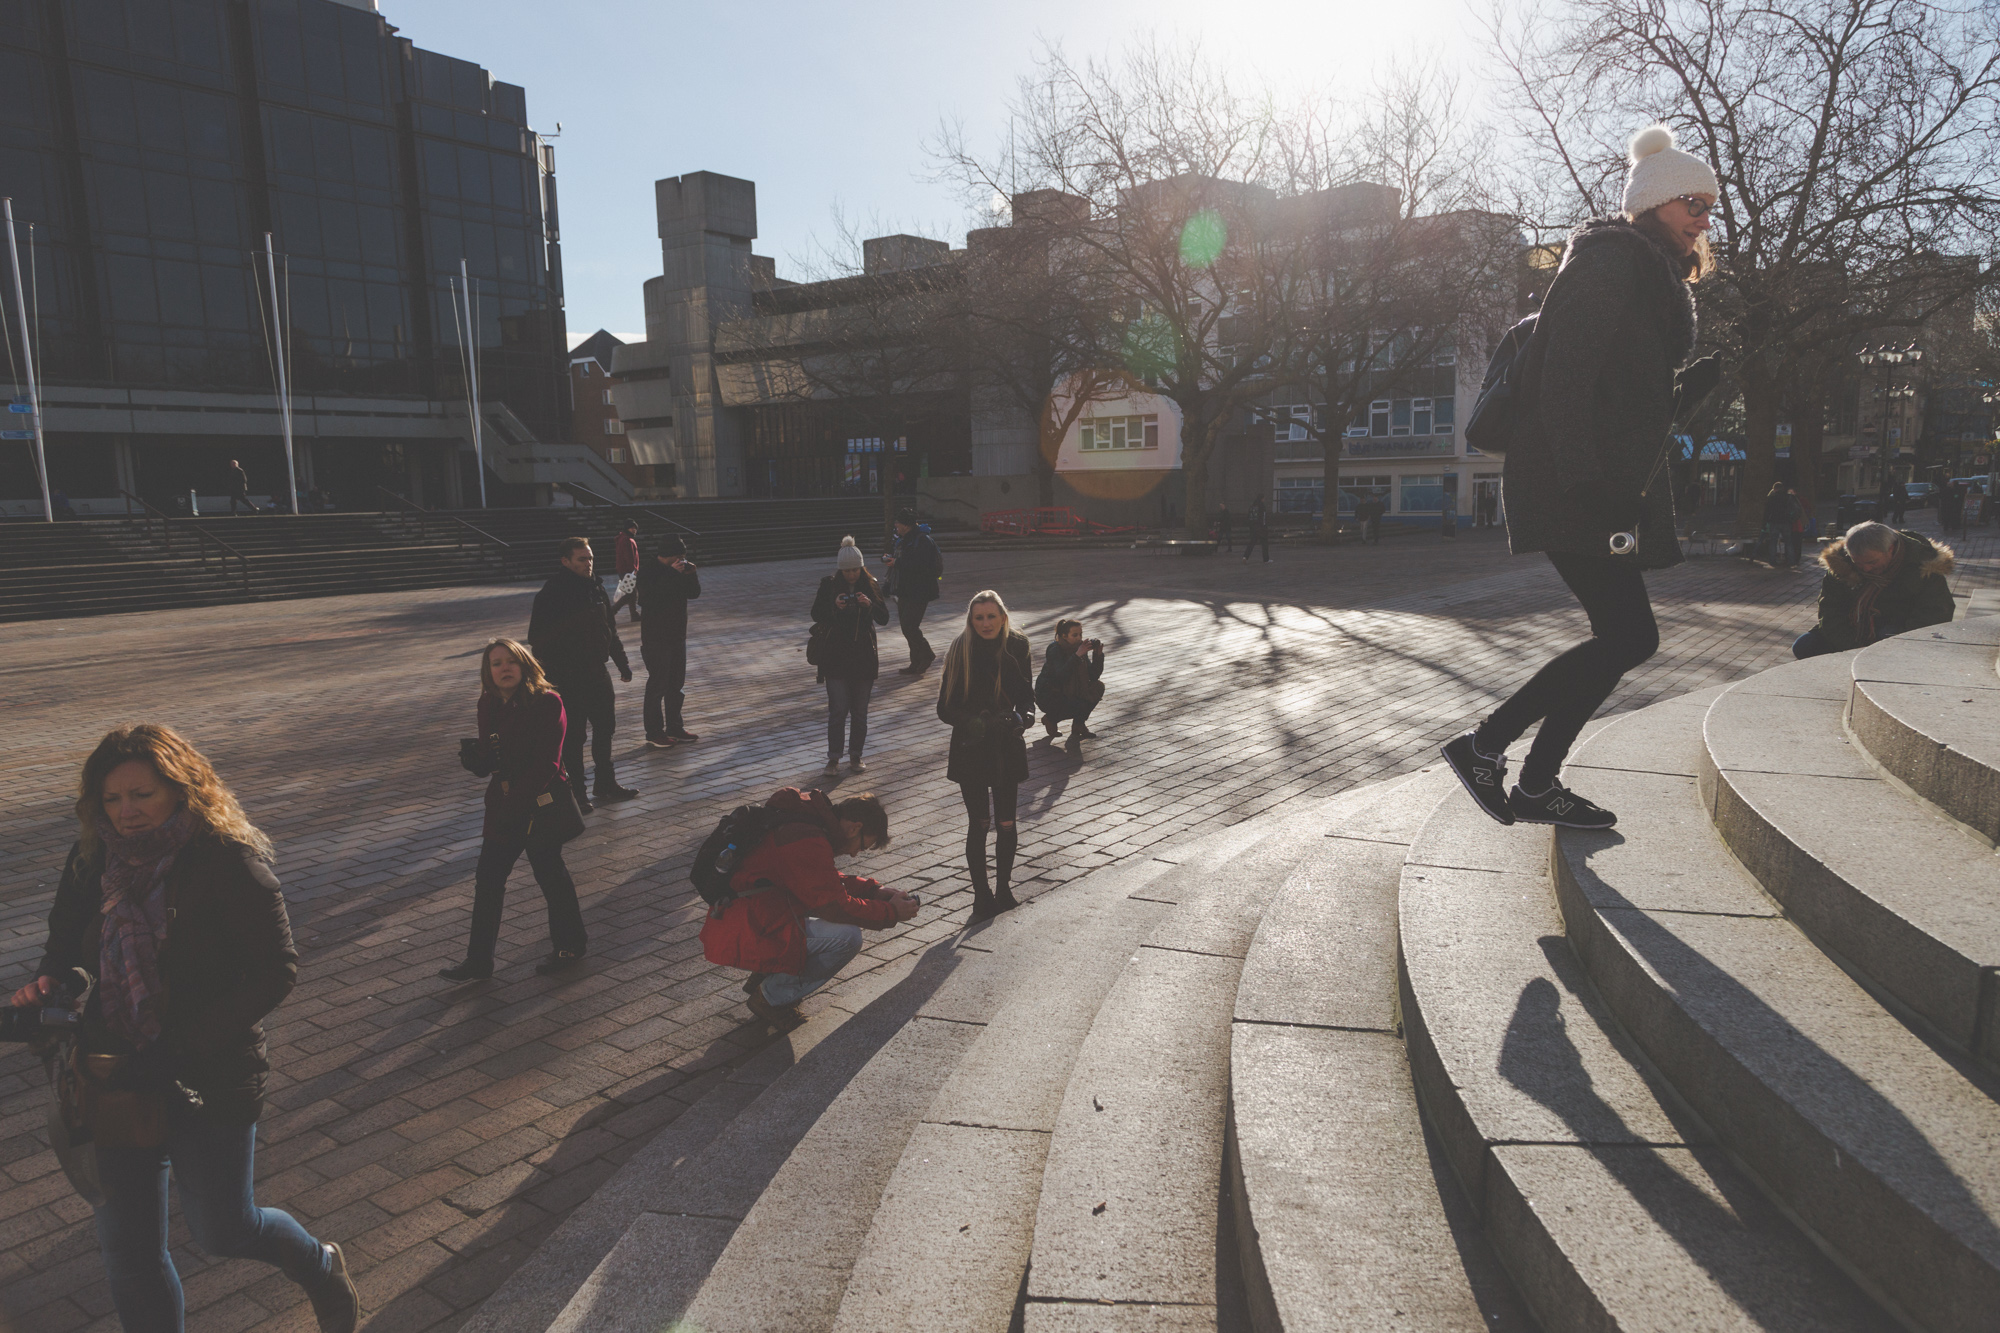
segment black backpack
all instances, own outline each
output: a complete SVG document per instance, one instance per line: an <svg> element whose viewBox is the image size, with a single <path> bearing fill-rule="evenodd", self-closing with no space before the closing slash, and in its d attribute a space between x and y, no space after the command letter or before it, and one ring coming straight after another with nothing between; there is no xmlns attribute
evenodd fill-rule
<svg viewBox="0 0 2000 1333"><path fill-rule="evenodd" d="M781 822L780 813L765 805L745 804L724 816L698 850L691 871L691 880L704 901L713 909L724 909L736 896L731 886L733 877L743 862Z"/></svg>
<svg viewBox="0 0 2000 1333"><path fill-rule="evenodd" d="M1489 361L1476 402L1463 430L1466 443L1487 456L1503 459L1515 444L1515 436L1526 426L1532 405L1525 385L1532 368L1531 357L1538 348L1534 338L1538 325L1538 315L1531 314L1513 325L1499 341Z"/></svg>

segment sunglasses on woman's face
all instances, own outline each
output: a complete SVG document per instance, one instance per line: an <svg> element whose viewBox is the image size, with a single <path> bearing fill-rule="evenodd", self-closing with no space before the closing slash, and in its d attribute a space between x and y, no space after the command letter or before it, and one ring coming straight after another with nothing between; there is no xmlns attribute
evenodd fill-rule
<svg viewBox="0 0 2000 1333"><path fill-rule="evenodd" d="M1677 201L1682 202L1693 219L1699 219L1707 217L1714 208L1714 203L1695 196L1676 196Z"/></svg>

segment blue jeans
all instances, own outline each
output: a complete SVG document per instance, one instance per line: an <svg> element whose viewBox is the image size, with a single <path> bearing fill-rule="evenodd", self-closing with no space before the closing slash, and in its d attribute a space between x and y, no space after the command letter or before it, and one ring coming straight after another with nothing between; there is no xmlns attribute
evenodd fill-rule
<svg viewBox="0 0 2000 1333"><path fill-rule="evenodd" d="M1809 630L1797 637L1792 646L1795 659L1806 659L1839 651L1826 644L1816 628Z"/></svg>
<svg viewBox="0 0 2000 1333"><path fill-rule="evenodd" d="M256 1207L253 1197L255 1123L216 1125L198 1114L176 1111L171 1115L166 1143L155 1149L98 1149L98 1166L105 1203L96 1209L97 1231L114 1304L125 1333L181 1333L184 1319L184 1293L168 1247L168 1191L169 1162L195 1244L209 1256L255 1259L276 1266L301 1287L313 1289L331 1272L331 1254L286 1212Z"/></svg>
<svg viewBox="0 0 2000 1333"><path fill-rule="evenodd" d="M809 916L803 923L806 934L807 960L805 970L796 974L772 974L762 982L762 993L769 1003L781 1007L794 1004L818 989L839 972L859 951L862 941L861 928L851 925L830 923Z"/></svg>
<svg viewBox="0 0 2000 1333"><path fill-rule="evenodd" d="M825 682L829 706L828 733L828 762L837 762L846 740L850 759L858 761L861 757L867 734L867 718L874 682L872 678L841 678L829 676Z"/></svg>

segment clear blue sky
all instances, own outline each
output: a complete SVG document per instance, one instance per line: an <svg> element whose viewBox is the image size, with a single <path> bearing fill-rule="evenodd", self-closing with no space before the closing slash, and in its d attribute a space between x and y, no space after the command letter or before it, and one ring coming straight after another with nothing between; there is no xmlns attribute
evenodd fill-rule
<svg viewBox="0 0 2000 1333"><path fill-rule="evenodd" d="M933 168L923 149L942 116L964 121L977 143L992 144L1006 133L1005 103L1047 39L1075 56L1113 54L1137 35L1195 38L1245 80L1291 87L1319 84L1330 93L1368 80L1374 66L1413 51L1445 55L1469 49L1462 0L1368 0L989 0L982 4L863 0L843 4L593 0L558 5L528 0L381 0L382 14L418 45L485 65L496 78L526 86L530 120L545 134L564 124L557 146L569 328L576 337L602 327L624 335L643 331L640 284L661 271L651 188L657 178L706 169L757 181L760 230L756 252L777 257L780 276L795 276L836 238L835 208L872 235L902 229L962 244L967 212L948 186L926 181Z"/></svg>

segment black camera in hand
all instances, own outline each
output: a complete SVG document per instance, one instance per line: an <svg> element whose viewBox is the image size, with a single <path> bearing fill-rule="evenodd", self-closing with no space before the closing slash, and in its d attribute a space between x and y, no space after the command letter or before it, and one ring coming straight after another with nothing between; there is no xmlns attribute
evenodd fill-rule
<svg viewBox="0 0 2000 1333"><path fill-rule="evenodd" d="M73 968L67 975L51 978L52 987L39 1006L0 1008L0 1042L29 1042L75 1029L82 1022L82 1010L95 983L95 978L81 968Z"/></svg>
<svg viewBox="0 0 2000 1333"><path fill-rule="evenodd" d="M489 777L499 768L498 742L499 738L496 736L461 738L459 742L459 762L465 770L477 777Z"/></svg>

